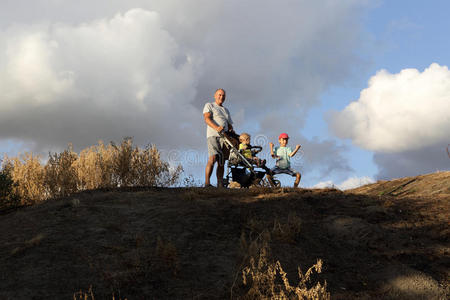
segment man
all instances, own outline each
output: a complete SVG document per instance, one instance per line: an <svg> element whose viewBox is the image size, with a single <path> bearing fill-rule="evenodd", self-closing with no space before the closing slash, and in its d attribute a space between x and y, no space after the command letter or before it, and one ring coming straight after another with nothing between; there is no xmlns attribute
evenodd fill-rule
<svg viewBox="0 0 450 300"><path fill-rule="evenodd" d="M217 187L223 187L223 179L225 158L223 154L223 150L224 144L223 140L218 133L222 131L229 131L233 130L232 123L233 123L228 109L223 106L226 96L225 90L221 89L216 89L214 96L215 101L211 103L206 103L203 110L203 114L205 122L207 125L208 161L205 170L205 187L211 187L210 178L214 168L215 163L217 162L216 177L217 175Z"/></svg>

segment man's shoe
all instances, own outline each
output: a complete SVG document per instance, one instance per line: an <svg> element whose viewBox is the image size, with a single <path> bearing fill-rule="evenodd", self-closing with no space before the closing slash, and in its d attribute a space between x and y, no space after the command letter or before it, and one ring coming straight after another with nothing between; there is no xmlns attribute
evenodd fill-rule
<svg viewBox="0 0 450 300"><path fill-rule="evenodd" d="M209 188L214 187L213 185L209 184L205 184L204 186L205 188Z"/></svg>

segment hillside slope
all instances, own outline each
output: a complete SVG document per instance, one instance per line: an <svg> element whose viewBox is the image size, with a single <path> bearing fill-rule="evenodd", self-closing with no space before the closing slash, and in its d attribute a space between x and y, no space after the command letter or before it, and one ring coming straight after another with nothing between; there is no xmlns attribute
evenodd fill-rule
<svg viewBox="0 0 450 300"><path fill-rule="evenodd" d="M313 275L311 284L326 281L332 299L445 299L449 297L450 260L448 176L438 177L428 184L445 185L438 194L419 192L417 198L410 192L408 197L393 197L394 192L384 194L370 186L351 191L298 189L252 189L232 190L193 188L163 189L137 189L87 192L0 215L0 299L73 299L75 292L82 290L84 295L91 285L96 299L128 298L133 299L229 299L246 298L251 288L242 281L242 270L250 265L251 257L258 258L261 248L268 251L267 260L280 262L292 286L298 282L297 266L303 273L319 259L323 260L322 273ZM385 190L399 185L401 181L384 185Z"/></svg>
<svg viewBox="0 0 450 300"><path fill-rule="evenodd" d="M404 197L405 196L415 197L422 196L435 196L450 197L450 171L442 171L435 173L411 177L407 177L388 181L380 181L376 183L367 185L351 190L350 192L361 194L378 196L383 195L387 196L387 195Z"/></svg>

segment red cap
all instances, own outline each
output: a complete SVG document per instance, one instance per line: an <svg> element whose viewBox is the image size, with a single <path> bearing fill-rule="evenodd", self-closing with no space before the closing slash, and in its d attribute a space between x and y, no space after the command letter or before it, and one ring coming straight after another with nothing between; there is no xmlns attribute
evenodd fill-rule
<svg viewBox="0 0 450 300"><path fill-rule="evenodd" d="M284 139L289 139L289 137L287 133L282 133L279 135L279 139L286 138Z"/></svg>

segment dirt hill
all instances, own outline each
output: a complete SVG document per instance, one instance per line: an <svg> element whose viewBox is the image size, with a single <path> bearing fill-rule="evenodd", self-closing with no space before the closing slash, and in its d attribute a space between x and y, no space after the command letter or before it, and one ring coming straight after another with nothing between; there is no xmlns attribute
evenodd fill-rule
<svg viewBox="0 0 450 300"><path fill-rule="evenodd" d="M83 299L120 299L222 299L251 298L264 290L263 283L278 288L283 285L279 274L270 282L269 269L278 260L292 287L299 283L298 266L303 274L321 258L323 264L321 273L313 272L309 283L298 285L306 289L325 282L332 299L446 299L450 298L449 187L450 171L377 183L346 192L329 189L251 189L231 190L208 188L136 189L86 192L66 198L49 201L36 206L0 213L0 299L74 299L74 295ZM252 256L261 264L252 266ZM248 271L244 285L243 269Z"/></svg>
<svg viewBox="0 0 450 300"><path fill-rule="evenodd" d="M375 196L390 195L398 197L408 197L429 196L450 197L450 172L446 172L440 172L412 177L408 177L387 181L380 181L376 183L363 186L349 191L358 194L372 195Z"/></svg>

